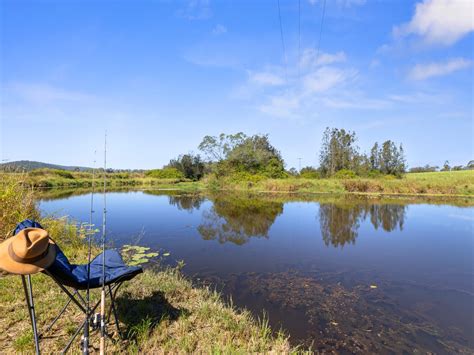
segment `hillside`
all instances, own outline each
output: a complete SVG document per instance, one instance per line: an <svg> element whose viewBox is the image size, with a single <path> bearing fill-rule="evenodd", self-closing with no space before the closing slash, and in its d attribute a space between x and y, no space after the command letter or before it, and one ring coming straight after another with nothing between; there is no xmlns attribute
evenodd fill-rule
<svg viewBox="0 0 474 355"><path fill-rule="evenodd" d="M86 171L92 169L88 167L70 166L66 166L47 163L35 161L22 160L20 161L16 161L4 163L0 164L0 171L30 171L43 168L63 170L72 171Z"/></svg>

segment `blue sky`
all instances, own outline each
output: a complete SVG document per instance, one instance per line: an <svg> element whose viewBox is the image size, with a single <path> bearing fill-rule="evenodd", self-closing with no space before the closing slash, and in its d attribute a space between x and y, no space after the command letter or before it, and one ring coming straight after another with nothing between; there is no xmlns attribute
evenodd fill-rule
<svg viewBox="0 0 474 355"><path fill-rule="evenodd" d="M180 153L195 152L203 136L242 131L248 134L268 133L272 142L281 152L289 167L298 167L298 157L304 165L317 165L322 132L326 126L356 130L360 151L369 151L373 142L391 139L404 144L409 165L442 164L447 159L453 164L465 164L473 158L473 6L469 0L380 1L348 0L327 0L320 42L323 0L301 0L300 32L298 28L298 0L280 0L283 42L281 38L277 0L241 1L194 0L182 1L1 1L1 160L25 159L72 165L92 165L95 149L102 151L105 128L109 138L109 166L116 168L158 168Z"/></svg>

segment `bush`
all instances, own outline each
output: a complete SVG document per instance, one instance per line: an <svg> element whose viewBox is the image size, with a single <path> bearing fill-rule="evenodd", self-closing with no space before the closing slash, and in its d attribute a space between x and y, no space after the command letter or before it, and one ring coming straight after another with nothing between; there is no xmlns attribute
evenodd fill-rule
<svg viewBox="0 0 474 355"><path fill-rule="evenodd" d="M321 174L319 170L313 167L308 166L303 168L302 168L300 172L300 176L301 178L312 179L319 179L321 178Z"/></svg>
<svg viewBox="0 0 474 355"><path fill-rule="evenodd" d="M256 183L258 182L266 179L266 176L259 174L254 174L244 171L239 171L241 172L236 172L229 176L229 180L233 183L244 182L249 182Z"/></svg>
<svg viewBox="0 0 474 355"><path fill-rule="evenodd" d="M376 170L371 170L367 173L367 177L370 178L379 178L383 175L382 174L380 171Z"/></svg>
<svg viewBox="0 0 474 355"><path fill-rule="evenodd" d="M320 179L321 177L321 176L320 172L316 171L308 171L306 172L302 172L300 175L301 178L310 179Z"/></svg>
<svg viewBox="0 0 474 355"><path fill-rule="evenodd" d="M37 169L32 171L28 173L30 176L38 176L55 175L64 178L70 179L74 179L74 177L72 173L68 171L64 170L54 169L45 168L43 169Z"/></svg>
<svg viewBox="0 0 474 355"><path fill-rule="evenodd" d="M353 179L357 177L356 173L354 171L346 169L341 169L333 175L334 178L339 179Z"/></svg>
<svg viewBox="0 0 474 355"><path fill-rule="evenodd" d="M150 170L145 173L145 176L153 178L162 179L182 179L184 178L184 174L177 169L175 168L169 167L167 168Z"/></svg>
<svg viewBox="0 0 474 355"><path fill-rule="evenodd" d="M0 241L3 239L8 237L17 223L22 220L28 218L38 218L39 216L35 203L34 193L32 188L26 188L25 175L9 175L5 174L1 176L0 189Z"/></svg>

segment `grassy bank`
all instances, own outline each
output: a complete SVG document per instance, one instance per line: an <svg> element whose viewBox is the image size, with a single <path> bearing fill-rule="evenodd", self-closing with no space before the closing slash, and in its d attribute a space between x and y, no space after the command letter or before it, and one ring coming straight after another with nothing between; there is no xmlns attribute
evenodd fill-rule
<svg viewBox="0 0 474 355"><path fill-rule="evenodd" d="M474 170L421 173L409 173L400 178L396 178L392 176L381 176L377 178L360 178L338 179L334 178L318 179L312 179L293 177L278 179L271 179L256 175L234 176L222 177L218 179L210 175L197 182L184 179L161 179L149 177L138 173L112 173L107 175L107 182L110 188L139 188L150 187L164 189L176 189L188 191L209 190L219 190L284 192L313 193L352 193L375 194L427 195L474 196ZM92 177L91 173L42 169L25 174L2 174L0 178L11 176L23 179L28 186L37 188L44 187L89 188L92 184ZM96 180L97 185L102 182Z"/></svg>
<svg viewBox="0 0 474 355"><path fill-rule="evenodd" d="M474 196L474 170L462 171L423 173L413 173L407 174L402 178L396 178L392 176L383 176L378 178L326 179L311 179L297 178L275 179L264 179L258 178L251 181L243 181L235 178L209 179L205 182L206 187L217 189L248 191L290 192L309 193L352 193L377 194L422 195L441 195L464 196Z"/></svg>
<svg viewBox="0 0 474 355"><path fill-rule="evenodd" d="M108 341L108 352L140 353L237 352L291 352L296 350L290 347L288 340L283 334L272 332L265 321L258 321L247 311L237 309L223 302L219 294L208 288L196 287L176 269L160 269L154 267L124 285L117 298L120 323L126 335L126 339L115 343ZM0 274L0 347L3 353L31 353L33 349L33 339L21 284L20 277L10 275ZM4 178L0 184L0 200L2 207L0 239L7 237L17 221L32 212L36 213L31 202L33 198L32 191L25 188L11 176L8 181ZM42 223L73 263L80 263L86 260L87 251L84 241L83 230L77 225L69 224L63 219L41 219ZM33 275L33 280L39 328L43 330L67 299L51 279L42 274ZM42 341L43 350L47 349L49 353L56 352L62 347L80 319L80 314L72 305L61 320L51 331L51 336ZM98 336L96 332L92 337L92 345L96 350L98 346ZM73 347L76 353L79 349L79 339ZM91 295L96 301L99 295L95 290ZM117 335L113 334L114 338L118 340Z"/></svg>

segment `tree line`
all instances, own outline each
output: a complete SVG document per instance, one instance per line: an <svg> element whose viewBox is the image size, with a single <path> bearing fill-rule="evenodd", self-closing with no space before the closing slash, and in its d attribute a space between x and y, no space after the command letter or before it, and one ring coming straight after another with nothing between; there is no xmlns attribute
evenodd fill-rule
<svg viewBox="0 0 474 355"><path fill-rule="evenodd" d="M381 143L375 142L368 153L361 153L357 143L357 137L355 132L337 128L327 128L324 132L319 157L319 167L304 167L299 171L294 168L285 169L285 163L279 150L272 145L267 134L259 134L248 136L241 132L234 134L221 134L217 136L205 136L198 147L200 154L191 153L180 155L172 160L162 169L151 170L146 173L148 176L160 178L183 178L198 180L206 175L211 174L218 178L228 176L236 176L242 179L252 176L260 176L270 178L283 178L291 176L310 178L330 177L349 178L358 176L367 177L375 177L383 175L392 175L400 178L407 171L406 158L402 144L397 144L391 140L387 140ZM450 167L447 161L442 170L460 170L460 167ZM412 168L409 172L426 171L420 168ZM474 168L474 162L470 161L467 167ZM432 171L433 167L426 166L427 171Z"/></svg>

